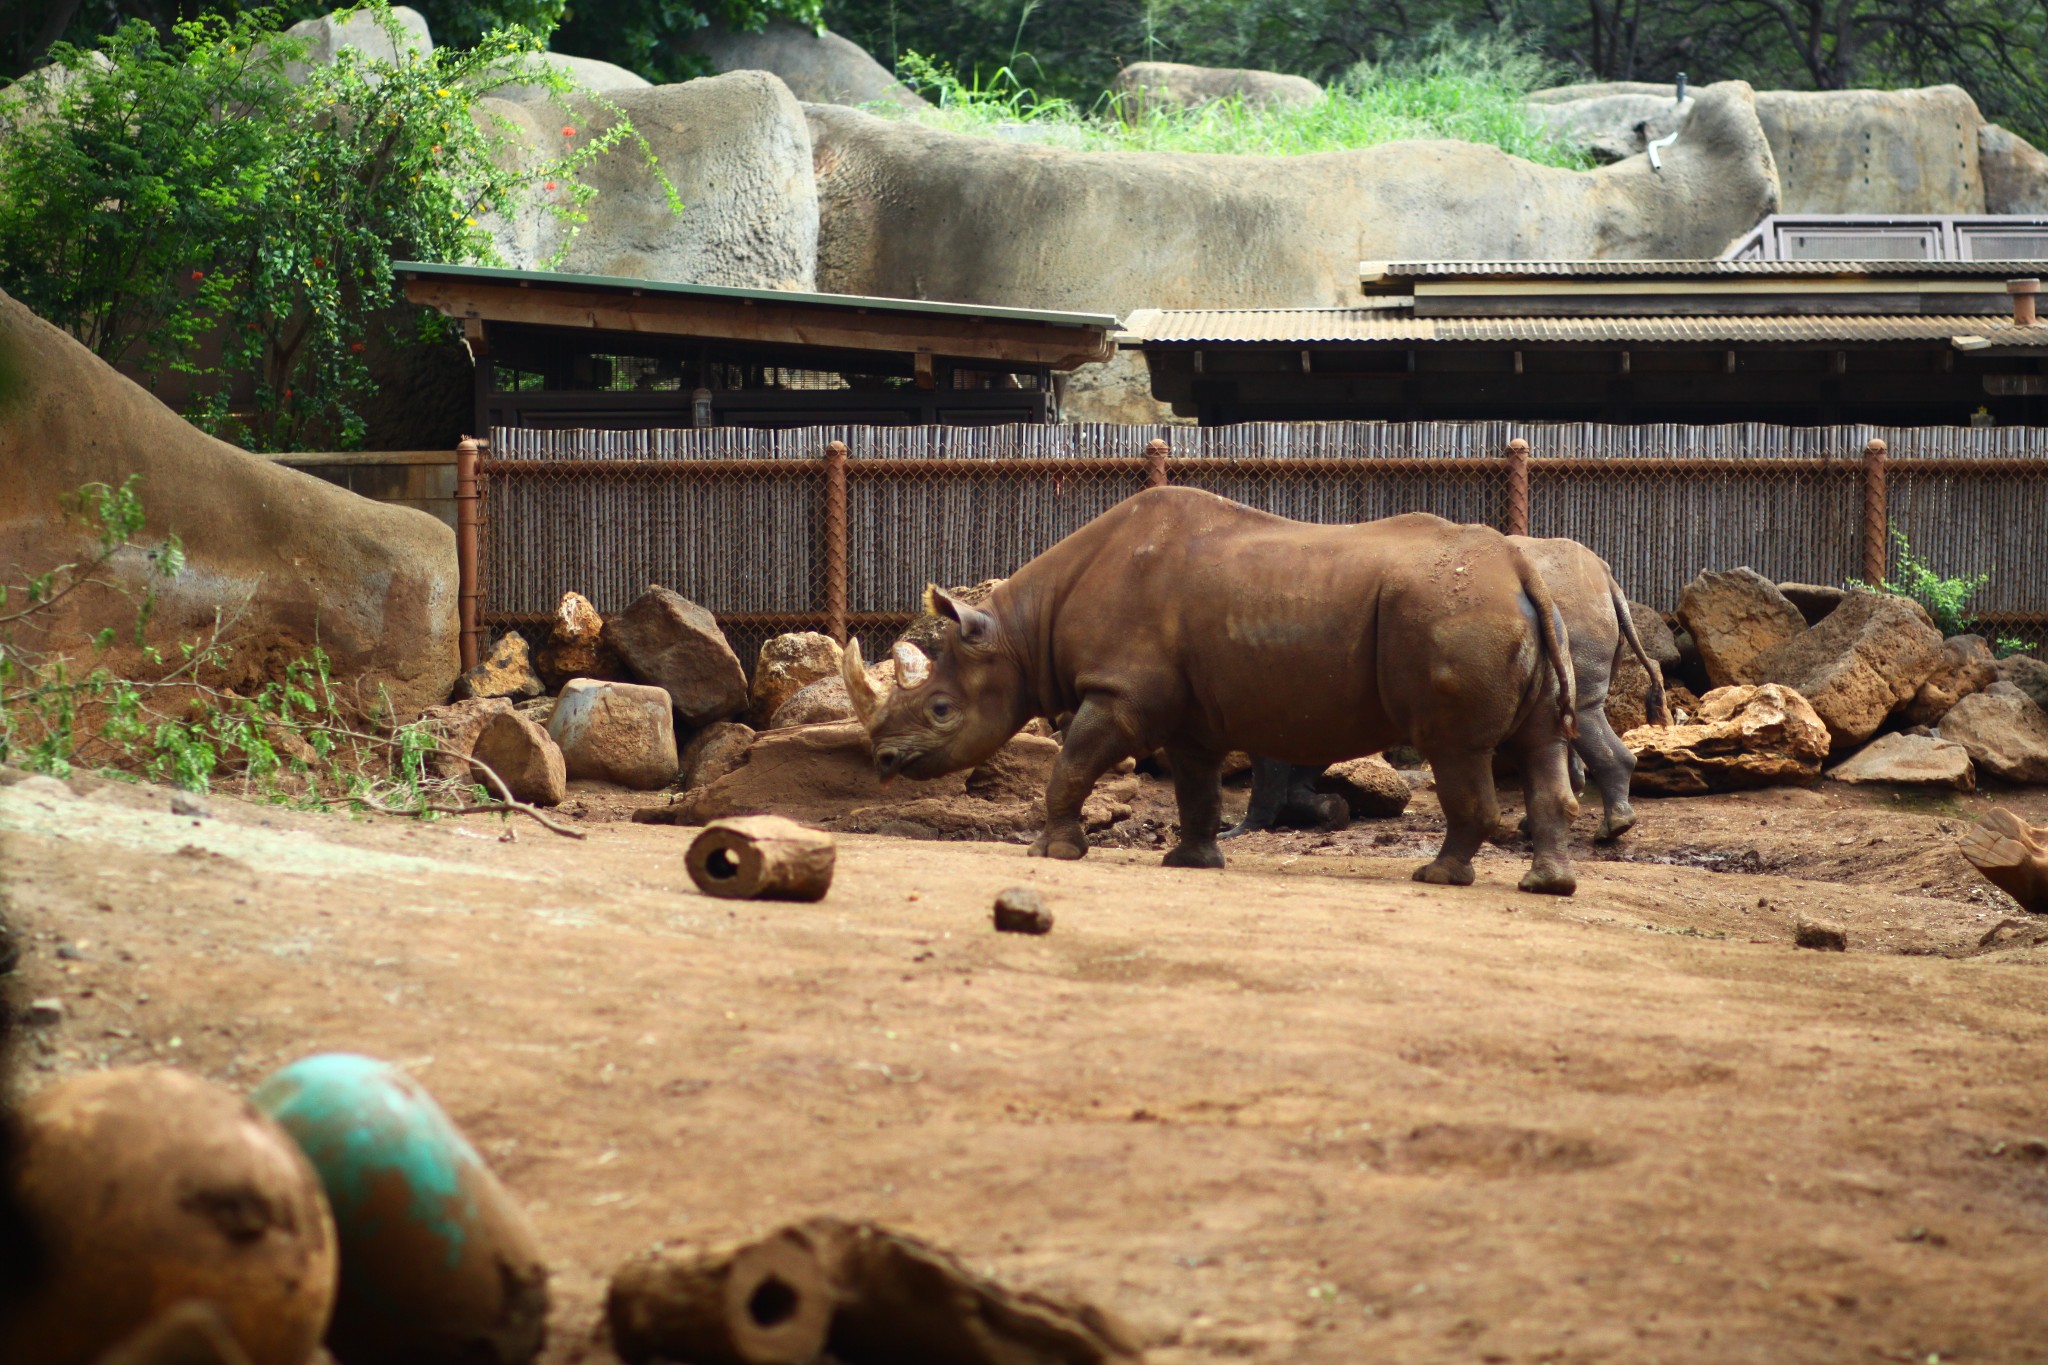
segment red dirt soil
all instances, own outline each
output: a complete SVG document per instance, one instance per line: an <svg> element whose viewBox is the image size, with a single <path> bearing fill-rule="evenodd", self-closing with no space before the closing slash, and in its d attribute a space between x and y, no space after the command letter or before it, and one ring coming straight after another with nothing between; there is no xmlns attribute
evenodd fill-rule
<svg viewBox="0 0 2048 1365"><path fill-rule="evenodd" d="M822 905L734 904L697 895L682 868L689 829L623 823L629 800L586 789L581 844L524 823L356 820L213 799L209 818L175 816L162 789L30 778L0 788L4 888L26 947L17 998L61 997L64 1022L29 1031L27 1084L100 1065L172 1062L242 1088L306 1052L349 1048L401 1061L431 1088L532 1214L556 1273L550 1362L610 1360L599 1320L605 1279L620 1260L658 1238L726 1239L815 1214L874 1219L945 1245L1005 1282L1092 1298L1135 1325L1155 1362L2048 1360L2047 938L1952 851L1986 798L1906 799L1837 787L1640 804L1644 822L1613 857L1579 844L1580 893L1567 900L1517 894L1524 853L1487 849L1473 889L1428 888L1406 880L1441 828L1426 794L1408 816L1331 835L1263 834L1229 845L1226 873L1163 870L1155 849L1099 847L1077 865L1028 860L1018 846L842 836L837 885ZM991 902L1010 885L1038 887L1058 918L1045 938L994 934ZM1171 815L1151 782L1121 840L1145 844ZM1793 948L1799 918L1844 925L1847 954ZM2048 791L1996 797L2036 823L2048 820Z"/></svg>

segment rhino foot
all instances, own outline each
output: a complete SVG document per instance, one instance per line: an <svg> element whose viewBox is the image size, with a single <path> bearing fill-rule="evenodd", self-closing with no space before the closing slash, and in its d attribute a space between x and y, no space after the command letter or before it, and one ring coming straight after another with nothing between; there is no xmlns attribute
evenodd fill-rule
<svg viewBox="0 0 2048 1365"><path fill-rule="evenodd" d="M1412 876L1415 881L1441 885L1470 886L1474 880L1474 874L1471 864L1463 859L1439 858L1417 869Z"/></svg>
<svg viewBox="0 0 2048 1365"><path fill-rule="evenodd" d="M1612 842L1633 828L1637 821L1637 816L1632 807L1624 806L1607 810L1595 835L1596 842Z"/></svg>
<svg viewBox="0 0 2048 1365"><path fill-rule="evenodd" d="M1546 866L1539 862L1518 884L1520 890L1531 893L1567 896L1574 894L1576 887L1576 877L1567 869L1554 865Z"/></svg>
<svg viewBox="0 0 2048 1365"><path fill-rule="evenodd" d="M1162 861L1162 866L1203 869L1222 869L1225 865L1225 860L1220 850L1212 843L1201 845L1182 843L1167 852Z"/></svg>
<svg viewBox="0 0 2048 1365"><path fill-rule="evenodd" d="M1085 835L1077 828L1070 831L1048 829L1039 836L1027 850L1027 856L1042 857L1069 861L1082 859L1088 850Z"/></svg>

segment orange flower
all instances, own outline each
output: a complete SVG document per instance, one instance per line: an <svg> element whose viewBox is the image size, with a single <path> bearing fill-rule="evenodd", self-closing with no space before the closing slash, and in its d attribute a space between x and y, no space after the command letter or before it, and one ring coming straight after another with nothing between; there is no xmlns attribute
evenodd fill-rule
<svg viewBox="0 0 2048 1365"><path fill-rule="evenodd" d="M561 130L561 135L567 138L573 138L576 134L575 127L566 125Z"/></svg>
<svg viewBox="0 0 2048 1365"><path fill-rule="evenodd" d="M192 271L191 277L194 282L204 281L205 276L205 272L201 270L196 269Z"/></svg>

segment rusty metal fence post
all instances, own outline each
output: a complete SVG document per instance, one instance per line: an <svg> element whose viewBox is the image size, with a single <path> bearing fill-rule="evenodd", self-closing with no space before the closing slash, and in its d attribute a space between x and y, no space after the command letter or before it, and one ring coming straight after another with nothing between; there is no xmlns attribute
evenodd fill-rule
<svg viewBox="0 0 2048 1365"><path fill-rule="evenodd" d="M1148 487L1162 487L1167 485L1168 479L1166 464L1170 449L1167 441L1161 438L1155 438L1147 442L1145 449Z"/></svg>
<svg viewBox="0 0 2048 1365"><path fill-rule="evenodd" d="M481 657L481 634L480 531L478 473L479 456L489 442L465 435L456 449L456 537L457 541L459 654L462 669L466 671L477 666Z"/></svg>
<svg viewBox="0 0 2048 1365"><path fill-rule="evenodd" d="M848 611L847 444L837 440L827 443L824 455L825 483L824 527L825 580L825 608L828 632L843 647L849 638Z"/></svg>
<svg viewBox="0 0 2048 1365"><path fill-rule="evenodd" d="M1888 555L1888 500L1887 445L1882 439L1871 439L1865 447L1863 461L1862 576L1865 582L1875 585L1885 579Z"/></svg>
<svg viewBox="0 0 2048 1365"><path fill-rule="evenodd" d="M1507 494L1504 532L1509 535L1529 535L1530 494L1529 445L1523 438L1513 438L1507 444L1504 455L1507 477Z"/></svg>

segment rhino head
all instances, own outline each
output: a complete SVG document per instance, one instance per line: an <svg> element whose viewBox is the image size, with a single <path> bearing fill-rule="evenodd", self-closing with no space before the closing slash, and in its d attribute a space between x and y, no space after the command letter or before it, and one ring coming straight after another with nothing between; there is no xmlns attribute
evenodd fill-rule
<svg viewBox="0 0 2048 1365"><path fill-rule="evenodd" d="M857 715L868 732L876 771L885 781L898 774L922 780L978 766L994 754L1030 719L1022 669L997 615L958 600L935 585L926 589L926 608L947 620L933 659L908 642L898 642L893 651L896 687L884 699L867 677L857 640L850 640L842 658L842 676Z"/></svg>

